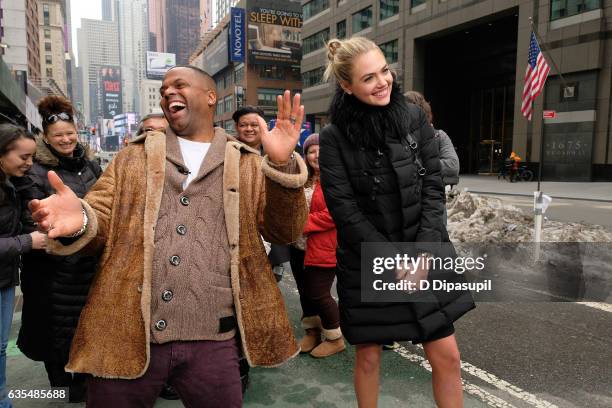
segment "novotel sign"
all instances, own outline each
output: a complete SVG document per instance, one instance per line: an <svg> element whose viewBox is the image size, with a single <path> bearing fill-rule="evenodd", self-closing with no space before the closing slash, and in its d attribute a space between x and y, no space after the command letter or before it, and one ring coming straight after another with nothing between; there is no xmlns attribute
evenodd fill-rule
<svg viewBox="0 0 612 408"><path fill-rule="evenodd" d="M241 8L237 8L231 7L230 34L230 60L233 62L244 62L245 58L246 39L245 14L245 10Z"/></svg>

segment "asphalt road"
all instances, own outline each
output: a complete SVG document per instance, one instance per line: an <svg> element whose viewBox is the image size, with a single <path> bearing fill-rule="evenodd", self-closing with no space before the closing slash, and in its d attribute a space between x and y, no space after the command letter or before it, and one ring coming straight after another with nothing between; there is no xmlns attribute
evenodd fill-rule
<svg viewBox="0 0 612 408"><path fill-rule="evenodd" d="M578 222L605 226L607 229L612 230L612 202L585 201L583 200L553 199L545 214L548 219L557 221ZM527 213L533 213L533 199L529 197L504 195L500 195L486 194L490 196L498 198L505 203L514 205Z"/></svg>

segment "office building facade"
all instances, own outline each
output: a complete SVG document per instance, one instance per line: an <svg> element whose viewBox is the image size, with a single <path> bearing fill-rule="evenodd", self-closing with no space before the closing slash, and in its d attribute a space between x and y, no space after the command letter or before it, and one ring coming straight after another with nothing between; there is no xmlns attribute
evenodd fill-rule
<svg viewBox="0 0 612 408"><path fill-rule="evenodd" d="M2 17L0 40L6 46L2 47L2 58L9 68L17 75L23 89L27 89L27 81L40 81L41 75L39 31L38 25L38 5L36 0L1 0Z"/></svg>
<svg viewBox="0 0 612 408"><path fill-rule="evenodd" d="M102 104L100 88L100 69L107 66L116 67L120 66L120 54L118 26L117 22L86 19L82 19L81 26L77 31L77 35L79 58L79 63L82 73L83 111L87 123L96 123L99 117L102 117Z"/></svg>
<svg viewBox="0 0 612 408"><path fill-rule="evenodd" d="M264 111L266 120L274 119L276 115L276 96L282 94L286 88L295 93L301 91L302 85L300 73L302 15L299 2L274 0L242 0L236 3L234 14L226 14L222 20L204 39L190 60L191 64L202 68L215 79L217 91L217 103L215 115L215 125L224 128L231 133L235 131L232 115L235 110L246 105L258 106ZM273 18L281 15L285 16L282 20Z"/></svg>
<svg viewBox="0 0 612 408"><path fill-rule="evenodd" d="M304 53L302 64L304 84L303 96L309 121L317 131L328 122L327 111L335 87L322 83L323 70L327 62L325 44L330 38L345 38L357 35L370 38L380 46L404 90L420 90L432 104L435 126L448 132L458 151L463 173L495 174L505 157L515 150L535 170L542 160L544 179L569 181L612 180L612 154L610 101L612 77L611 36L612 3L608 0L570 2L559 0L544 3L513 0L500 2L493 0L466 3L460 0L302 0L304 23L303 29ZM552 68L544 90L535 103L532 122L521 115L521 103L531 30L530 17L541 39L540 44ZM554 118L543 120L543 111L554 111Z"/></svg>
<svg viewBox="0 0 612 408"><path fill-rule="evenodd" d="M139 91L140 95L140 103L139 108L140 116L143 117L151 113L161 113L160 101L161 99L159 90L163 81L159 80L155 80L145 79L140 82L140 87Z"/></svg>
<svg viewBox="0 0 612 408"><path fill-rule="evenodd" d="M201 5L200 0L148 0L149 19L149 51L165 52L176 54L176 60L177 64L187 64L190 56L199 42L201 30L201 19L200 15Z"/></svg>
<svg viewBox="0 0 612 408"><path fill-rule="evenodd" d="M64 1L60 0L39 0L39 8L38 6L39 17L40 52L42 87L47 87L51 93L55 93L53 88L57 87L63 96L69 96L68 85L66 55L66 49L67 41L65 29L66 25L64 18L65 14L64 5Z"/></svg>
<svg viewBox="0 0 612 408"><path fill-rule="evenodd" d="M118 0L118 22L119 32L120 54L122 78L123 104L123 112L136 112L140 105L139 96L140 81L145 80L146 68L146 51L149 50L149 43L147 23L148 18L147 13L147 4L146 0Z"/></svg>

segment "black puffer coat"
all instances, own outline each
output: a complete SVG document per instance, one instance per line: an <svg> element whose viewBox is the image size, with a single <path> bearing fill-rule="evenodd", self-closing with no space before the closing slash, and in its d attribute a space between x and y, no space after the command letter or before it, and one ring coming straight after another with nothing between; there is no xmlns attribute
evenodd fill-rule
<svg viewBox="0 0 612 408"><path fill-rule="evenodd" d="M23 233L21 218L23 207L23 203L18 191L20 187L15 187L16 179L6 181L0 185L2 192L0 192L0 289L15 286L19 284L19 269L22 255L30 251L32 247L32 237L27 233Z"/></svg>
<svg viewBox="0 0 612 408"><path fill-rule="evenodd" d="M337 270L339 302L342 332L351 344L382 343L400 340L424 341L448 327L462 315L474 307L470 292L424 293L430 297L427 302L383 303L365 303L361 301L361 242L398 242L441 243L449 240L442 218L444 202L444 190L440 174L440 162L433 130L421 109L405 102L398 87L394 86L390 105L384 109L367 106L338 90L331 107L331 123L320 132L320 157L321 181L327 205L338 229ZM399 135L405 132L411 134L418 144L419 157L427 173L422 177L418 175L413 151L405 137ZM451 270L449 279L462 279ZM435 245L426 248L435 253Z"/></svg>
<svg viewBox="0 0 612 408"><path fill-rule="evenodd" d="M42 251L34 251L24 257L21 284L24 300L21 325L17 345L26 356L34 360L41 361L67 362L71 343L81 311L86 301L90 285L94 275L97 263L97 257L74 255L65 257L51 256ZM88 156L88 151L79 144L72 158L62 157L38 139L35 162L29 174L34 186L29 190L28 199L43 199L54 193L47 179L47 171L54 170L66 185L72 189L81 199L95 183L102 172L99 165Z"/></svg>

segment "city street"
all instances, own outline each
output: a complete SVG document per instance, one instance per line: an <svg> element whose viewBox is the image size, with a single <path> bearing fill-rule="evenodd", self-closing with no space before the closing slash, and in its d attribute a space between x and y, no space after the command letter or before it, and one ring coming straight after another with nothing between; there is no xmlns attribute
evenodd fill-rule
<svg viewBox="0 0 612 408"><path fill-rule="evenodd" d="M516 300L511 303L482 303L456 324L457 336L461 351L466 407L607 407L612 405L612 389L608 380L612 377L612 367L606 363L612 359L612 328L610 324L612 305L601 303L530 303L528 292L517 286ZM244 407L356 407L351 377L354 349L350 347L345 353L322 360L317 360L303 354L277 369L252 369L251 383L245 397ZM431 389L431 372L420 346L403 344L398 350L384 352L380 407L434 407ZM612 230L612 183L545 183L542 190L554 197L546 216L552 220L601 224ZM495 197L528 213L532 211L532 192L536 183L505 183L492 177L462 176L459 188L479 194ZM21 390L49 389L43 365L29 360L19 352L14 343L19 324L17 312L8 352L8 389ZM299 322L300 308L296 288L292 276L286 274L280 285L296 332L300 336ZM80 406L59 401L36 399L13 400L15 407L59 407ZM180 407L181 402L159 400L155 407Z"/></svg>
<svg viewBox="0 0 612 408"><path fill-rule="evenodd" d="M542 192L554 198L545 214L548 219L557 221L572 222L581 222L589 224L602 225L612 231L612 183L605 182L593 183L576 183L542 182L541 186ZM461 175L460 184L456 187L460 190L466 189L471 192L479 194L498 198L506 204L514 205L527 213L533 213L533 192L537 190L537 182L524 182L510 183L504 180L499 180L494 176Z"/></svg>
<svg viewBox="0 0 612 408"><path fill-rule="evenodd" d="M593 407L608 407L612 405L612 391L609 381L612 376L612 368L609 363L612 358L612 327L610 323L612 306L608 304L542 303L524 303L518 301L511 303L483 303L456 324L457 334L461 351L466 407ZM351 374L354 349L350 348L345 352L324 360L316 360L307 355L301 355L284 366L274 369L255 369L251 371L251 383L245 398L244 407L356 407ZM384 352L380 407L434 407L431 389L431 376L421 348L410 344L404 344L398 350ZM48 389L45 372L41 363L32 362L20 354L14 343L19 322L15 322L8 352L8 388L25 390ZM286 275L280 285L285 297L291 318L298 336L300 311L295 283L290 275ZM14 407L20 408L85 406L50 400L14 400ZM155 407L182 407L179 402L159 399Z"/></svg>
<svg viewBox="0 0 612 408"><path fill-rule="evenodd" d="M571 222L580 222L589 224L602 225L612 231L612 202L604 202L560 199L554 199L546 212L547 219L558 221ZM515 206L527 213L533 213L533 198L520 196L490 195L501 200L506 204L510 204Z"/></svg>

